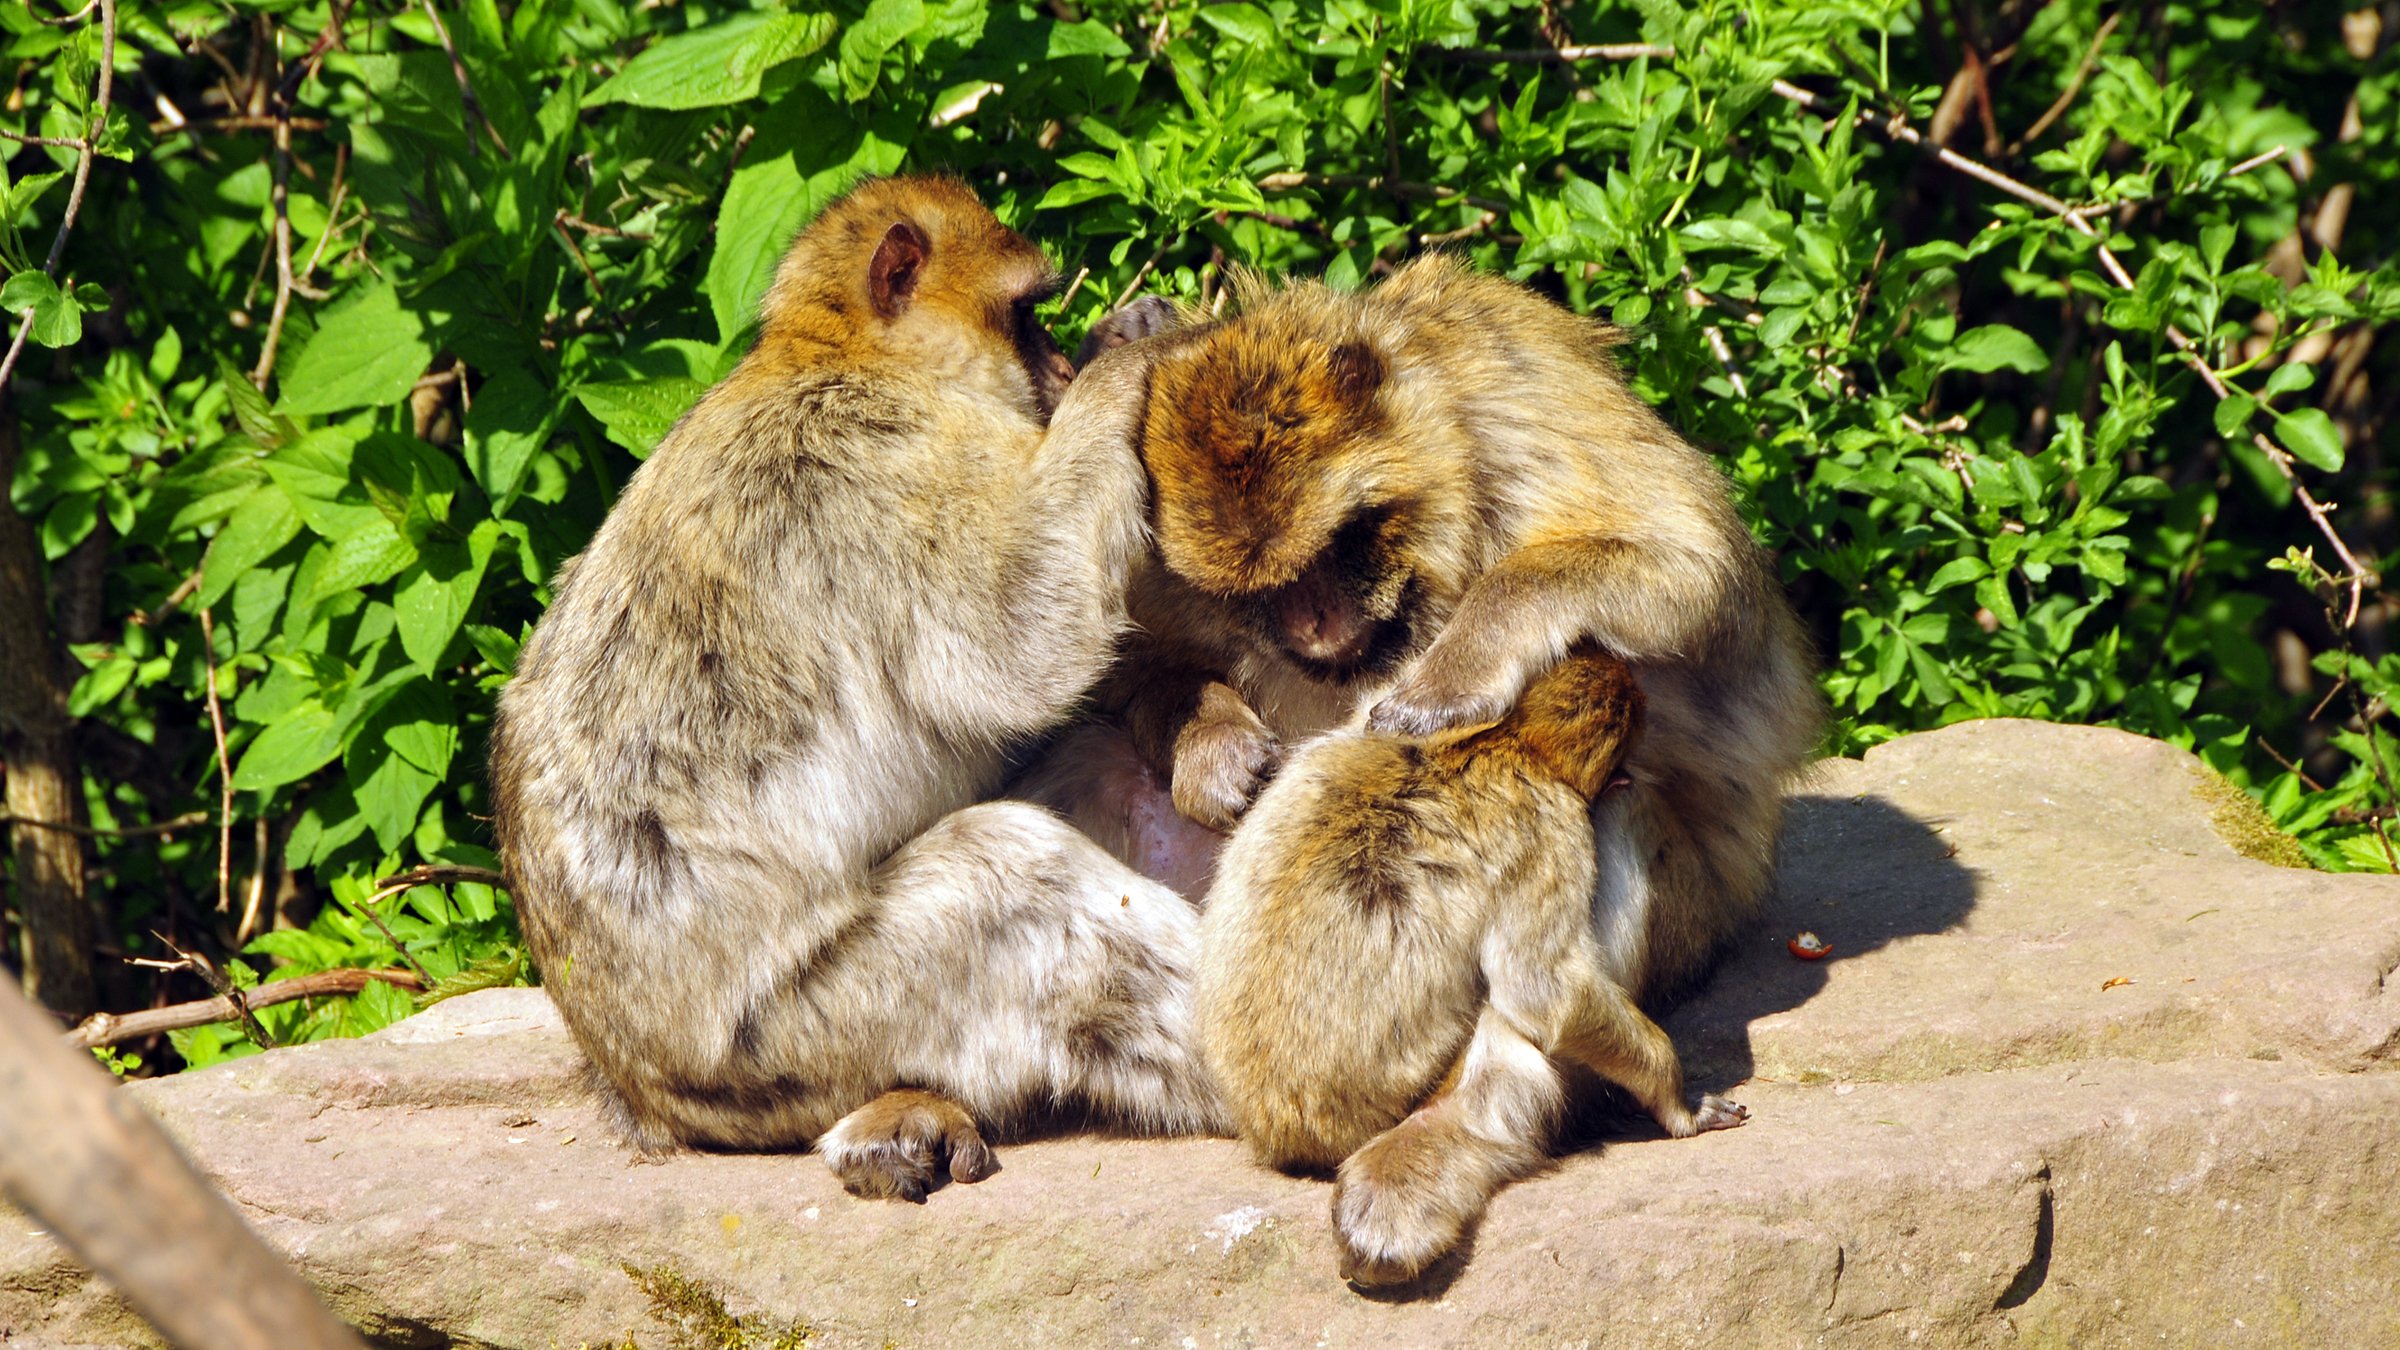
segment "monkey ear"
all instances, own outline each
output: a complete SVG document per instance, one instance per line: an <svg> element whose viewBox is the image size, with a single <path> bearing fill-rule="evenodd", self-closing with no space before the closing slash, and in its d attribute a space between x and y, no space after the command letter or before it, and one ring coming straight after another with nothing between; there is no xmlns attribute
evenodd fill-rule
<svg viewBox="0 0 2400 1350"><path fill-rule="evenodd" d="M907 221L899 221L890 226L871 258L868 271L869 298L877 312L885 318L897 317L912 300L930 249L930 241L922 230Z"/></svg>
<svg viewBox="0 0 2400 1350"><path fill-rule="evenodd" d="M1352 342L1336 347L1329 358L1329 370L1334 388L1345 404L1362 404L1370 400L1385 378L1385 366L1379 355L1366 343Z"/></svg>

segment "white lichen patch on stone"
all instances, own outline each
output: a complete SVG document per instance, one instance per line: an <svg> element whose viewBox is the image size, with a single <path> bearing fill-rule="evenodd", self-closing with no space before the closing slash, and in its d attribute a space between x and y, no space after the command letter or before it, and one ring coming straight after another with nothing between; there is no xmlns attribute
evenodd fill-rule
<svg viewBox="0 0 2400 1350"><path fill-rule="evenodd" d="M1220 1240L1222 1252L1229 1253L1235 1244L1268 1222L1267 1211L1257 1206L1245 1206L1217 1217L1209 1228L1204 1230L1203 1237Z"/></svg>

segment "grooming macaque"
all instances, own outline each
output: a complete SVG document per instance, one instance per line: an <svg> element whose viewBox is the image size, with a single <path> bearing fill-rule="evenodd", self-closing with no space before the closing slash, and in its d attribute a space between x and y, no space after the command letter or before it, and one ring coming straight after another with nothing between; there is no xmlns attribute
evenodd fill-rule
<svg viewBox="0 0 2400 1350"><path fill-rule="evenodd" d="M1626 764L1633 782L1622 805L1595 815L1600 858L1593 913L1609 976L1647 1003L1687 984L1764 897L1785 786L1816 743L1822 712L1802 634L1765 559L1736 512L1722 474L1626 388L1609 355L1620 335L1511 284L1436 255L1411 262L1375 289L1345 296L1313 283L1250 288L1235 319L1165 339L1154 362L1142 436L1161 563L1136 571L1129 607L1142 630L1102 696L1115 726L1186 817L1221 832L1240 819L1290 743L1328 728L1356 724L1419 735L1496 721L1533 679L1584 638L1627 661L1647 701L1648 730ZM1060 792L1052 798L1103 837L1102 814Z"/></svg>
<svg viewBox="0 0 2400 1350"><path fill-rule="evenodd" d="M1128 570L1143 547L1146 482L1132 447L1146 382L1146 348L1109 353L1077 377L1032 313L1057 283L1044 257L950 180L873 181L833 205L791 245L764 303L756 348L683 419L633 478L588 549L569 565L501 703L492 752L496 828L529 940L556 1000L640 1144L763 1147L813 1142L854 1193L921 1198L940 1173L973 1181L992 1169L981 1132L1063 1102L1137 1129L1209 1130L1223 1118L1193 1047L1189 998L1198 920L1185 900L1126 868L1048 811L992 801L1008 749L1066 718L1114 652Z"/></svg>
<svg viewBox="0 0 2400 1350"><path fill-rule="evenodd" d="M1672 1043L1605 971L1589 908L1596 878L1592 810L1613 811L1629 780L1618 766L1638 734L1641 698L1624 663L1585 644L1538 679L1497 725L1418 738L1337 730L1298 747L1224 849L1205 913L1198 1001L1202 1046L1237 1129L1263 1163L1281 1168L1340 1168L1335 1204L1345 1276L1369 1285L1406 1281L1456 1244L1496 1189L1542 1162L1566 1102L1567 1086L1554 1060L1582 1065L1628 1090L1672 1136L1740 1124L1745 1111L1711 1096L1692 1110Z"/></svg>

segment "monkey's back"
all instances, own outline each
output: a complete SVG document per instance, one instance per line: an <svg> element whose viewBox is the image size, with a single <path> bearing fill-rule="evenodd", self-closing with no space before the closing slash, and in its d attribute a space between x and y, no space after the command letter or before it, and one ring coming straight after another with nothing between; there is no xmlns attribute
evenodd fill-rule
<svg viewBox="0 0 2400 1350"><path fill-rule="evenodd" d="M1527 770L1520 759L1460 754L1450 747L1343 730L1302 746L1263 793L1223 853L1205 914L1198 1003L1203 1049L1244 1140L1272 1166L1330 1167L1403 1117L1430 1093L1466 1045L1483 1001L1484 934L1494 907L1526 893L1588 895L1593 851L1584 801L1564 785Z"/></svg>
<svg viewBox="0 0 2400 1350"><path fill-rule="evenodd" d="M633 478L588 548L560 571L554 598L501 697L492 745L495 828L533 954L578 1040L643 1121L647 1103L717 1071L756 992L721 974L774 961L796 970L858 920L866 870L941 815L991 789L1002 769L1001 746L929 727L909 706L939 660L925 643L946 635L911 611L890 577L940 571L942 534L987 494L976 485L1025 455L1038 426L969 416L937 438L952 451L947 463L903 453L947 414L937 395L913 404L828 377L796 378L757 353L686 417ZM893 766L876 777L844 771L858 762Z"/></svg>

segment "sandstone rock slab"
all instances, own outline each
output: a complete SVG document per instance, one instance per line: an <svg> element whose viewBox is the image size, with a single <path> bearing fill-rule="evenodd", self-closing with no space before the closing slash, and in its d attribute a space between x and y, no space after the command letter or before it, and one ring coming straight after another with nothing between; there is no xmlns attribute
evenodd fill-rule
<svg viewBox="0 0 2400 1350"><path fill-rule="evenodd" d="M1779 896L1765 929L1669 1021L1701 1080L1736 1090L1755 1115L1743 1129L1671 1142L1629 1126L1501 1195L1466 1255L1409 1299L1363 1299L1335 1279L1324 1184L1260 1171L1229 1141L1061 1137L1005 1147L1001 1174L916 1207L853 1201L807 1156L693 1154L644 1163L616 1143L579 1087L580 1061L540 991L495 990L448 1003L366 1040L290 1049L135 1088L251 1220L352 1320L389 1346L669 1344L623 1266L669 1266L718 1288L733 1311L808 1321L822 1346L1504 1346L2118 1343L2400 1344L2400 991L2400 881L2278 870L2236 855L2212 830L2195 762L2168 747L2115 732L1995 721L1911 737L1824 769L1793 814ZM147 1332L26 1222L0 1212L0 1345L142 1344ZM1801 964L1782 945L1804 926L1835 944L1830 960Z"/></svg>

